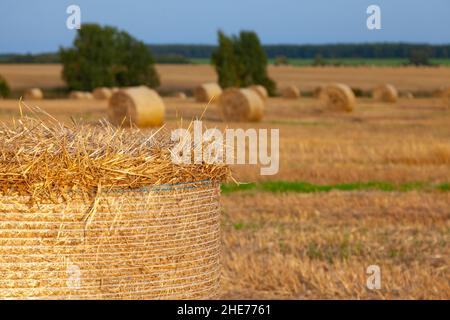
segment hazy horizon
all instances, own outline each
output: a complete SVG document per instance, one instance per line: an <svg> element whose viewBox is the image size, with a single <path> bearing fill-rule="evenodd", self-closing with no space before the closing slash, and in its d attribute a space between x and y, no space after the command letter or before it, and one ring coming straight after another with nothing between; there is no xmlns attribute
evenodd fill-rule
<svg viewBox="0 0 450 320"><path fill-rule="evenodd" d="M256 31L265 45L280 44L314 44L393 43L450 44L450 21L447 17L450 7L450 0L430 0L426 2L418 0L399 0L395 2L387 0L346 0L344 5L340 2L331 3L325 0L306 1L292 0L245 0L236 5L230 1L221 1L197 0L193 1L171 0L154 0L146 2L134 0L98 0L94 2L86 0L46 0L31 2L24 0L3 0L0 4L0 12L6 12L0 20L0 53L34 53L55 52L60 47L70 46L76 34L76 30L66 29L66 8L73 3L81 7L81 23L98 23L102 25L111 25L128 32L138 39L148 44L191 44L212 45L216 44L216 33L219 28L230 34L234 34L244 29ZM368 30L366 26L367 7L374 3L381 7L382 30Z"/></svg>

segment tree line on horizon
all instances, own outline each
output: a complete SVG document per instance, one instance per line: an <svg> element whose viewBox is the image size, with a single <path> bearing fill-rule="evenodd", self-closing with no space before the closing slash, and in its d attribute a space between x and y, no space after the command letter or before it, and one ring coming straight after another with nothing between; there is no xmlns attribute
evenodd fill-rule
<svg viewBox="0 0 450 320"><path fill-rule="evenodd" d="M411 56L420 54L425 56L429 59L450 59L450 45L437 45L402 43L366 43L362 44L341 44L295 45L261 45L269 59L274 59L280 57L285 57L288 59L315 59L319 57L326 59L345 59L349 58L362 59L409 59ZM190 63L190 59L209 59L218 45L176 44L166 44L158 45L154 44L147 46L153 54L156 63ZM60 58L58 52L50 53L30 54L0 54L0 63L60 63Z"/></svg>

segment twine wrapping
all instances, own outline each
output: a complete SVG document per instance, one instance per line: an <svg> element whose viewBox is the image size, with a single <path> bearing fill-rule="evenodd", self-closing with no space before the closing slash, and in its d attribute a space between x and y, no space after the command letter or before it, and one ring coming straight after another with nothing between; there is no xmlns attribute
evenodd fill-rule
<svg viewBox="0 0 450 320"><path fill-rule="evenodd" d="M98 190L97 194L69 193L55 203L48 201L30 202L31 196L11 195L0 197L0 298L8 299L203 299L215 297L219 286L220 269L219 258L220 251L219 222L219 183L207 181L127 189Z"/></svg>

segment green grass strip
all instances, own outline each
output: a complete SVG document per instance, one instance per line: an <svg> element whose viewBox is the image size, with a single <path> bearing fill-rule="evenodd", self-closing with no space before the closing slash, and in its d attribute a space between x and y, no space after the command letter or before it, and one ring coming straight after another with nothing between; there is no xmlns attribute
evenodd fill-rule
<svg viewBox="0 0 450 320"><path fill-rule="evenodd" d="M310 193L321 192L328 192L333 190L344 191L350 191L373 190L388 192L404 192L416 190L419 191L431 191L435 190L440 191L450 191L450 183L445 183L434 185L423 182L414 182L398 184L390 182L376 181L332 184L328 185L315 184L307 182L275 181L266 181L257 183L229 184L222 184L221 189L223 194L226 194L243 191L251 191L274 192L272 193L281 192Z"/></svg>

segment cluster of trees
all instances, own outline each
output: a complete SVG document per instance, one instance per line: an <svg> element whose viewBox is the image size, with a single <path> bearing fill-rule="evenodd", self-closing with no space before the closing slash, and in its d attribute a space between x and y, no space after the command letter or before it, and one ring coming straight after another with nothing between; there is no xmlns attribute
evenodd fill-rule
<svg viewBox="0 0 450 320"><path fill-rule="evenodd" d="M274 95L276 90L276 85L274 81L268 77L267 70L268 59L261 45L258 37L255 32L247 31L241 31L239 35L229 37L219 30L218 35L218 46L211 56L211 61L215 68L218 75L219 83L223 88L232 87L246 87L255 84L264 86L267 90L269 94Z"/></svg>
<svg viewBox="0 0 450 320"><path fill-rule="evenodd" d="M154 59L148 47L142 42L135 39L127 33L112 27L107 26L103 27L95 24L85 24L79 29L72 48L60 48L60 59L63 66L63 77L70 89L79 90L91 90L97 87L104 86L110 87L121 86L146 85L150 87L157 87L160 83L158 75L154 67Z"/></svg>
<svg viewBox="0 0 450 320"><path fill-rule="evenodd" d="M435 45L421 44L399 43L364 43L362 44L330 44L308 45L262 45L265 52L270 59L274 59L282 56L292 59L314 59L318 54L327 59L352 58L372 58L376 59L391 58L408 59L414 51L425 51L429 58L436 58L443 59L450 58L450 45ZM216 46L210 45L150 45L152 52L157 56L172 55L170 54L180 55L189 58L205 58L210 57Z"/></svg>
<svg viewBox="0 0 450 320"><path fill-rule="evenodd" d="M278 63L283 65L287 59L314 59L319 56L322 59L340 59L344 58L379 59L389 58L406 59L413 61L419 55L428 59L450 59L450 45L435 45L399 43L374 43L370 44L341 44L319 45L266 45L262 47L268 58L277 60L284 59ZM190 63L189 59L202 58L209 58L217 47L213 45L149 45L148 47L153 54L157 63ZM0 63L60 63L60 56L56 53L45 53L41 54L0 54Z"/></svg>
<svg viewBox="0 0 450 320"><path fill-rule="evenodd" d="M6 80L0 75L0 97L8 97L10 94L10 88Z"/></svg>

